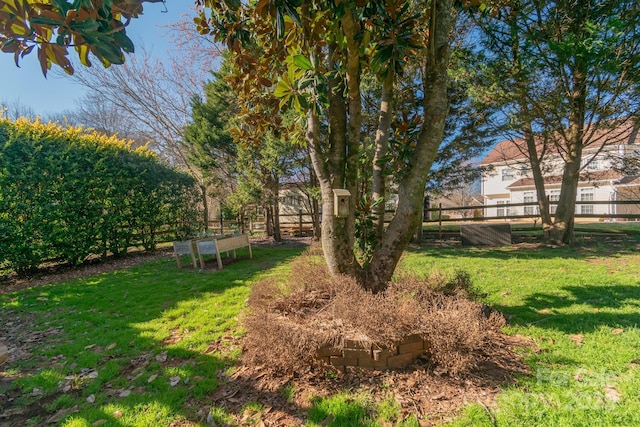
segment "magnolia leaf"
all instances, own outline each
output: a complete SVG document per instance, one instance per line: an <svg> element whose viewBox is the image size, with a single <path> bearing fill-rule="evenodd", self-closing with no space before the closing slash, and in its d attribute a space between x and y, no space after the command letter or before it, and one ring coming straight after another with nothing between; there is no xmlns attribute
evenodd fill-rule
<svg viewBox="0 0 640 427"><path fill-rule="evenodd" d="M11 25L10 29L13 34L21 36L25 36L31 31L26 26L20 23L16 23Z"/></svg>
<svg viewBox="0 0 640 427"><path fill-rule="evenodd" d="M69 27L74 31L89 32L98 31L100 27L99 23L95 20L90 18L79 22L74 22L70 23Z"/></svg>
<svg viewBox="0 0 640 427"><path fill-rule="evenodd" d="M236 9L240 7L241 5L241 1L239 0L224 0L225 3L231 8Z"/></svg>
<svg viewBox="0 0 640 427"><path fill-rule="evenodd" d="M274 91L274 96L280 98L290 94L292 92L291 87L288 80L284 79L280 79L277 84L276 88Z"/></svg>
<svg viewBox="0 0 640 427"><path fill-rule="evenodd" d="M300 68L304 70L312 70L313 66L311 62L306 56L299 54L294 56L294 63Z"/></svg>
<svg viewBox="0 0 640 427"><path fill-rule="evenodd" d="M121 51L118 47L110 43L101 43L96 45L96 48L100 55L111 64L120 64L124 63L124 56Z"/></svg>
<svg viewBox="0 0 640 427"><path fill-rule="evenodd" d="M78 54L79 58L81 62L84 66L91 66L91 62L89 60L89 54L90 50L88 46L86 45L80 45L75 47Z"/></svg>
<svg viewBox="0 0 640 427"><path fill-rule="evenodd" d="M56 19L48 17L42 16L36 16L32 18L31 19L31 23L41 25L58 26L63 25L64 21L61 19Z"/></svg>
<svg viewBox="0 0 640 427"><path fill-rule="evenodd" d="M114 33L114 39L118 44L125 52L132 53L134 52L134 45L130 38L123 31L119 32Z"/></svg>

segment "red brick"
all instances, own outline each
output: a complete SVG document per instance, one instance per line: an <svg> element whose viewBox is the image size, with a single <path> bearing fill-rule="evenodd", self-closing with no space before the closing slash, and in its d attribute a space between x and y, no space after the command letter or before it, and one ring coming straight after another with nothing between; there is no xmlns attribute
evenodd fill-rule
<svg viewBox="0 0 640 427"><path fill-rule="evenodd" d="M343 351L343 357L348 358L354 358L371 357L371 350L361 349L357 349L345 348Z"/></svg>
<svg viewBox="0 0 640 427"><path fill-rule="evenodd" d="M401 344L398 347L398 353L400 354L411 353L415 351L420 351L424 349L424 345L422 340L413 342L409 343Z"/></svg>
<svg viewBox="0 0 640 427"><path fill-rule="evenodd" d="M394 368L401 367L409 363L414 360L412 353L404 353L406 354L401 354L389 357L387 360L387 366L390 368Z"/></svg>
<svg viewBox="0 0 640 427"><path fill-rule="evenodd" d="M332 347L327 345L327 346L320 347L316 352L317 357L336 356L342 356L342 352L340 349Z"/></svg>
<svg viewBox="0 0 640 427"><path fill-rule="evenodd" d="M383 358L378 360L375 360L371 358L362 358L358 360L359 364L358 366L361 368L370 369L375 369L382 370L387 368L387 358Z"/></svg>
<svg viewBox="0 0 640 427"><path fill-rule="evenodd" d="M372 351L373 355L373 359L376 360L384 360L391 356L398 354L394 351L392 351L388 349L375 349Z"/></svg>

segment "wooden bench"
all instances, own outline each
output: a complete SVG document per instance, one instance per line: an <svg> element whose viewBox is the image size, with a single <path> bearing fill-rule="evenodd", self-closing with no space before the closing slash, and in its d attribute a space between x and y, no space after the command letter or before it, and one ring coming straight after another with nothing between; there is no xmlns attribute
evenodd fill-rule
<svg viewBox="0 0 640 427"><path fill-rule="evenodd" d="M247 247L249 251L249 257L252 258L252 251L248 235L244 234L226 237L212 238L207 238L196 241L196 245L201 268L205 268L204 255L215 255L219 269L223 268L221 257L221 252L233 252L233 257L236 258L237 256L236 250L245 247Z"/></svg>
<svg viewBox="0 0 640 427"><path fill-rule="evenodd" d="M197 268L196 253L196 246L194 240L188 240L186 241L173 242L174 255L178 264L178 268L182 268L181 256L188 255L191 257L192 263L194 268Z"/></svg>

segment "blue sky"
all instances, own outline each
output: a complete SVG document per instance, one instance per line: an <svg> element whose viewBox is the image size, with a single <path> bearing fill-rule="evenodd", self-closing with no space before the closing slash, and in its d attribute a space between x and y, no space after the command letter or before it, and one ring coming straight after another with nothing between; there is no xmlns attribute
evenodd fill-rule
<svg viewBox="0 0 640 427"><path fill-rule="evenodd" d="M0 103L4 102L11 103L17 102L23 106L32 108L35 113L41 115L46 115L73 109L85 92L84 88L62 73L49 73L48 78L43 77L35 53L24 58L20 63L20 68L16 67L12 54L5 54L0 52ZM168 38L164 36L167 30L159 26L178 21L183 14L194 15L192 9L194 2L191 0L167 0L167 13L163 13L166 7L161 3L144 3L144 14L138 19L133 19L127 29L127 33L137 47L144 44L145 50L156 56L163 57L170 47ZM94 67L102 67L98 61L93 61ZM69 56L75 55L73 50Z"/></svg>

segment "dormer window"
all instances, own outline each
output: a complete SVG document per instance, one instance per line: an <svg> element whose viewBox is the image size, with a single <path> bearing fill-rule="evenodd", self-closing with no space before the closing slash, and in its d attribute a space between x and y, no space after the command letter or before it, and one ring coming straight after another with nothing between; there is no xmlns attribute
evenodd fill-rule
<svg viewBox="0 0 640 427"><path fill-rule="evenodd" d="M509 181L514 179L514 171L513 169L509 167L506 167L502 169L502 181Z"/></svg>

